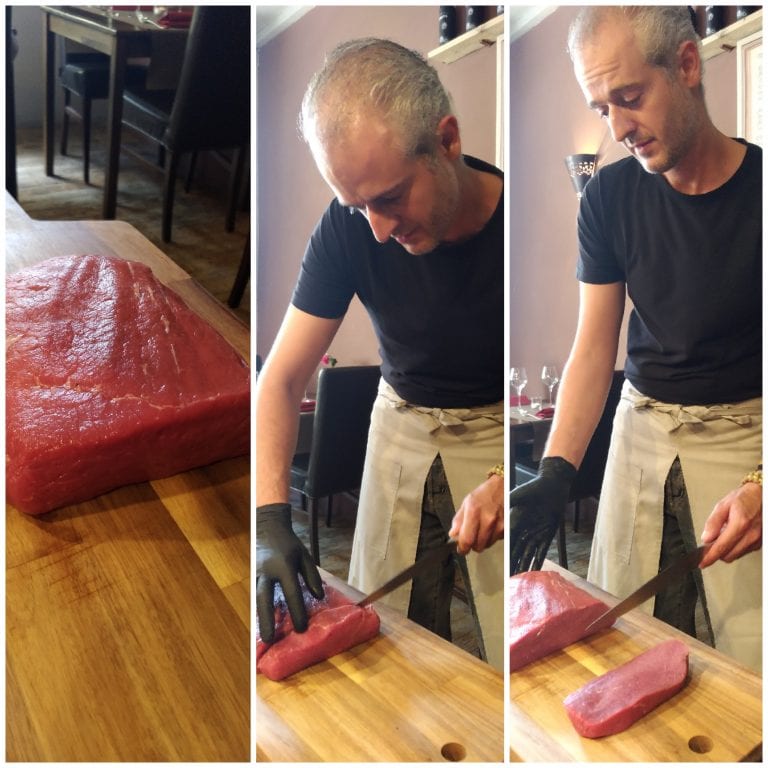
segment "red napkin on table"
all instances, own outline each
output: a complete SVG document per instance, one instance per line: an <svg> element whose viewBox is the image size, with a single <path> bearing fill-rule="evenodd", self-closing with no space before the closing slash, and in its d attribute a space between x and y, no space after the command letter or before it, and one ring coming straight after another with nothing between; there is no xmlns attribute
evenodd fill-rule
<svg viewBox="0 0 768 768"><path fill-rule="evenodd" d="M157 20L158 24L166 28L187 28L190 26L193 14L193 11L167 11L164 15Z"/></svg>
<svg viewBox="0 0 768 768"><path fill-rule="evenodd" d="M526 395L521 395L519 399L517 395L510 395L510 405L513 406L526 405L530 405L530 400Z"/></svg>
<svg viewBox="0 0 768 768"><path fill-rule="evenodd" d="M539 418L552 418L554 414L554 410L555 410L553 406L549 406L541 409L535 415Z"/></svg>

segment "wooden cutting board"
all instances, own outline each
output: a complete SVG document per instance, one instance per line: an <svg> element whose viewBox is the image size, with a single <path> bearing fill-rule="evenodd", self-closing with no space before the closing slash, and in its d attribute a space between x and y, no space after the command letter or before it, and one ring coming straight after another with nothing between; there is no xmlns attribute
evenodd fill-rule
<svg viewBox="0 0 768 768"><path fill-rule="evenodd" d="M399 762L459 760L470 762L503 762L504 749L504 677L488 665L378 603L374 605L381 618L381 634L373 640L277 683L258 674L256 684L256 737L257 759L284 762ZM324 580L355 600L362 595L331 575L321 570Z"/></svg>
<svg viewBox="0 0 768 768"><path fill-rule="evenodd" d="M762 752L762 682L759 676L720 653L636 609L617 620L614 626L512 673L510 677L510 756L512 761L725 762L760 759ZM656 644L673 637L683 640L690 647L688 683L681 692L621 733L599 739L582 738L573 728L562 703L565 697L595 677L616 667ZM557 571L586 591L613 606L616 599L573 574L547 561L546 568Z"/></svg>

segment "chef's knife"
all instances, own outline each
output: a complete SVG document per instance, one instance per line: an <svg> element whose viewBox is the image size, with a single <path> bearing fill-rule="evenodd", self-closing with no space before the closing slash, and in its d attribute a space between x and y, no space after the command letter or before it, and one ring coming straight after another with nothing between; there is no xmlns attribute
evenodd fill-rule
<svg viewBox="0 0 768 768"><path fill-rule="evenodd" d="M452 539L446 543L429 551L414 563L388 581L382 586L366 596L357 603L358 606L365 606L379 599L413 578L419 572L433 566L450 553L456 553L457 541Z"/></svg>
<svg viewBox="0 0 768 768"><path fill-rule="evenodd" d="M638 606L699 565L704 553L712 546L708 544L699 547L695 550L685 554L616 605L601 615L587 626L585 633L600 623L609 627L616 618Z"/></svg>

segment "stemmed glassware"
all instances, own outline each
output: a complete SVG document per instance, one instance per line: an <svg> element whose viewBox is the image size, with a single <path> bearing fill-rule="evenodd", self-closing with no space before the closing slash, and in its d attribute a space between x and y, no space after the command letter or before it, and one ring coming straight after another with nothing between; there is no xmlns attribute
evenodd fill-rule
<svg viewBox="0 0 768 768"><path fill-rule="evenodd" d="M556 366L552 365L543 366L541 377L543 382L549 389L549 405L553 407L553 390L555 386L559 381L559 374Z"/></svg>
<svg viewBox="0 0 768 768"><path fill-rule="evenodd" d="M517 390L518 404L518 412L521 416L523 413L521 398L521 393L527 383L528 379L527 373L525 367L512 367L510 371L510 384Z"/></svg>

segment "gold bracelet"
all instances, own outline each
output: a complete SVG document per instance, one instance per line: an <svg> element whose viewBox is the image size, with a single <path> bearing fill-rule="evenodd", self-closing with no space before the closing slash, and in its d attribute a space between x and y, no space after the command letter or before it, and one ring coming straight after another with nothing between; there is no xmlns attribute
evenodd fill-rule
<svg viewBox="0 0 768 768"><path fill-rule="evenodd" d="M494 475L497 475L503 478L504 476L504 463L498 464L488 470L487 475L487 479Z"/></svg>
<svg viewBox="0 0 768 768"><path fill-rule="evenodd" d="M749 473L741 480L741 485L748 483L756 483L762 486L763 482L763 477L762 468L757 470Z"/></svg>

